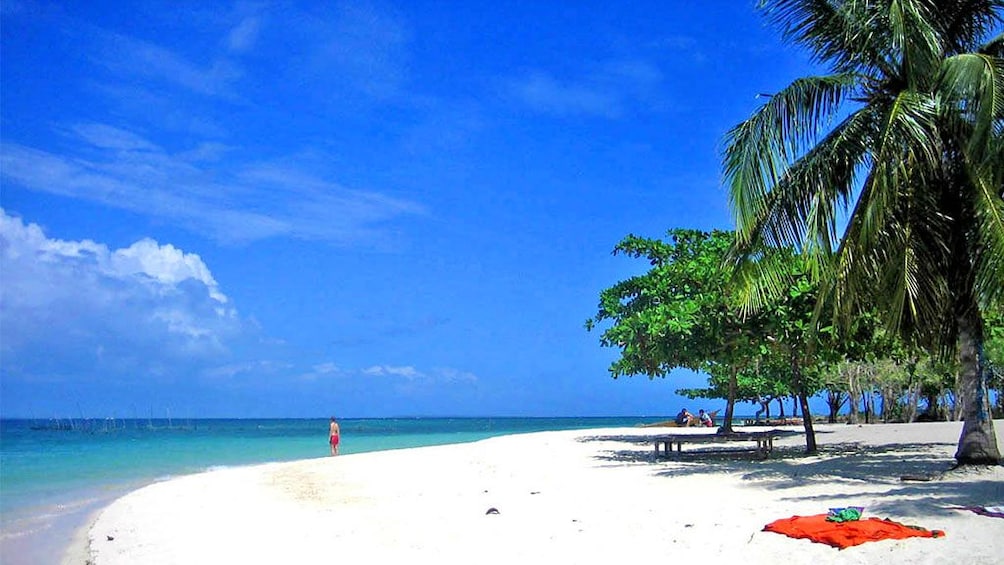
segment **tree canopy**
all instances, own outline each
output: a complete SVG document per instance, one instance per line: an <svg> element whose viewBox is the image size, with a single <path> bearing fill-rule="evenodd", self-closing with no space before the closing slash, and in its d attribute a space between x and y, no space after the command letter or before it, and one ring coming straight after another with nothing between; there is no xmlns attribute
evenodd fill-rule
<svg viewBox="0 0 1004 565"><path fill-rule="evenodd" d="M845 323L860 312L875 310L888 328L942 356L958 355L965 422L955 459L962 463L997 463L1000 459L989 408L986 365L983 361L984 312L1004 296L1004 100L1004 35L991 36L1001 26L1004 1L854 0L764 0L760 7L786 39L807 49L828 74L799 78L775 94L727 135L724 168L737 229L736 257L739 263L758 258L764 247L797 248L820 287L816 310L832 310L834 320ZM745 307L754 312L788 289L785 273L762 261L748 279Z"/></svg>
<svg viewBox="0 0 1004 565"><path fill-rule="evenodd" d="M728 294L730 272L722 267L733 242L733 233L721 231L703 232L697 230L673 229L668 232L669 241L628 236L615 247L614 253L647 260L652 268L644 274L630 278L601 292L598 313L586 322L587 330L604 321L613 322L601 335L601 345L621 349L621 356L609 367L613 376L643 374L652 377L663 376L676 367L712 373L738 370L754 357L756 344L755 321L743 320ZM733 401L726 408L725 427L731 427Z"/></svg>
<svg viewBox="0 0 1004 565"><path fill-rule="evenodd" d="M727 401L724 430L731 430L734 403L740 392L740 379L748 386L752 374L765 375L769 365L774 370L773 376L784 375L771 384L776 387L784 387L801 402L803 413L808 414L808 397L816 391L812 379L827 356L817 345L820 335L811 324L815 288L804 274L795 280L787 294L756 315L742 316L733 293L732 271L725 267L727 256L734 242L733 232L676 229L668 231L669 241L628 236L616 246L614 253L647 260L652 267L648 272L625 280L602 292L598 313L585 324L589 330L605 320L613 323L601 334L601 344L621 349L621 356L609 367L613 376L644 374L650 377L665 376L670 370L680 367L705 372L725 387ZM775 251L772 257L777 265L787 265L793 277L803 264L789 251ZM811 418L805 418L808 451L816 450Z"/></svg>

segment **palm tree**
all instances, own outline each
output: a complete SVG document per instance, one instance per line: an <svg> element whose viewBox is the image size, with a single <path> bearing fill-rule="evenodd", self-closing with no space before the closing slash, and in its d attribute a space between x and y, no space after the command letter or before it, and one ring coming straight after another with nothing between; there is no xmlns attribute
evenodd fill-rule
<svg viewBox="0 0 1004 565"><path fill-rule="evenodd" d="M828 74L801 78L767 99L750 118L728 132L723 162L737 229L736 256L740 261L765 257L757 249L795 245L803 254L822 287L817 312L832 306L835 319L844 319L870 304L878 305L888 326L912 340L944 355L957 355L961 365L957 386L964 403L964 424L955 459L960 463L997 463L1001 459L989 410L986 368L982 353L985 310L1004 301L1004 38L1004 0L762 0L760 7L787 40L807 48ZM780 287L779 276L765 259L758 267L757 287L748 294L747 307L756 309Z"/></svg>

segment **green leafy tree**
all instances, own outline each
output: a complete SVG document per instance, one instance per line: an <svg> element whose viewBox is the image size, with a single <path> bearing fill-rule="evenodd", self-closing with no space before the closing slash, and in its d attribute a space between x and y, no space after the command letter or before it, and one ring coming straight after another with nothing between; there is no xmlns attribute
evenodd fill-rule
<svg viewBox="0 0 1004 565"><path fill-rule="evenodd" d="M744 402L759 403L763 400L771 401L790 395L787 383L782 377L786 373L787 367L771 367L766 364L766 357L769 352L768 347L761 347L758 356L744 366L743 370L735 372L737 379L736 383L735 400ZM733 373L729 371L715 371L709 373L708 386L703 388L695 388L677 389L676 393L692 399L701 398L727 399L729 394L730 379Z"/></svg>
<svg viewBox="0 0 1004 565"><path fill-rule="evenodd" d="M965 421L955 457L959 463L994 464L1001 461L988 402L988 372L982 358L986 307L1001 300L1004 271L1004 38L1000 33L1004 0L763 0L761 8L786 39L807 48L829 74L800 78L767 99L750 118L727 133L724 167L737 228L736 257L747 258L763 247L798 247L821 286L817 312L829 308L842 320L876 306L887 327L939 354L956 354L960 363L959 386ZM781 275L764 263L755 279L761 290L748 295L747 306L754 309L788 288Z"/></svg>
<svg viewBox="0 0 1004 565"><path fill-rule="evenodd" d="M828 370L823 373L821 384L826 395L826 400L829 411L827 423L836 423L839 411L844 407L851 398L849 388L847 385L847 378L844 373L847 363L841 363L830 366Z"/></svg>
<svg viewBox="0 0 1004 565"><path fill-rule="evenodd" d="M674 368L684 368L714 374L728 374L729 391L723 430L730 431L739 372L755 357L756 320L742 320L728 296L729 272L721 267L733 241L733 233L723 231L703 232L695 230L675 229L669 232L670 241L628 236L616 246L614 253L636 258L643 257L653 266L647 273L620 282L601 292L598 313L585 323L588 330L605 321L613 324L601 333L601 345L620 348L622 354L608 369L615 378L625 375L646 375L650 377L664 377Z"/></svg>
<svg viewBox="0 0 1004 565"><path fill-rule="evenodd" d="M951 421L959 416L959 412L942 399L954 398L954 391L958 374L957 362L950 360L944 360L927 354L918 359L915 370L921 376L922 395L926 404L923 412L917 417L933 421L938 420Z"/></svg>
<svg viewBox="0 0 1004 565"><path fill-rule="evenodd" d="M765 319L766 340L774 358L774 365L786 365L787 373L785 379L801 413L803 425L806 435L806 453L816 453L817 447L808 399L824 388L823 379L827 366L838 361L839 355L832 346L829 327L820 331L813 322L813 307L816 301L816 285L812 283L799 258L786 250L774 251L770 260L775 270L786 269L784 279L789 281L789 285L777 299L764 305L760 313Z"/></svg>
<svg viewBox="0 0 1004 565"><path fill-rule="evenodd" d="M802 264L791 250L775 251L770 256L771 261L790 270L793 281L786 295L773 302L759 314L743 317L738 311L731 270L723 266L734 241L732 232L706 232L678 229L669 231L670 242L628 236L615 249L615 254L623 253L635 258L645 257L653 267L647 273L625 280L602 292L598 314L586 323L587 330L606 320L614 322L601 336L601 345L621 348L621 356L609 367L613 376L644 374L650 377L665 376L673 368L684 367L711 375L711 390L723 386L727 403L722 432L731 431L735 400L741 395L739 380L770 369L800 403L806 435L806 450L815 453L816 445L807 399L819 389L817 378L821 365L830 357L820 346L820 333L811 325L815 288L802 269Z"/></svg>

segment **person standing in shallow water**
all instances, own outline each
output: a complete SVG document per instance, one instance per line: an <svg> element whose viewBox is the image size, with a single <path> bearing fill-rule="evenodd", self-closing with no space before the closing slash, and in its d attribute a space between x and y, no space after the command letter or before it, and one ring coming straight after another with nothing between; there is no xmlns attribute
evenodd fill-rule
<svg viewBox="0 0 1004 565"><path fill-rule="evenodd" d="M338 454L338 447L340 440L340 428L334 417L330 417L329 434L329 440L331 451L331 456L334 456Z"/></svg>

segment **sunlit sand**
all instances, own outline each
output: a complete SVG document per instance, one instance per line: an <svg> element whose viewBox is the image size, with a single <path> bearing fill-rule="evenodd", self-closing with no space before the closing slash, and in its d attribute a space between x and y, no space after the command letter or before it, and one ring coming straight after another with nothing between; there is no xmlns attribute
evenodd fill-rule
<svg viewBox="0 0 1004 565"><path fill-rule="evenodd" d="M819 456L803 456L804 438L800 435L778 439L771 457L761 461L752 450L722 452L723 445L697 446L655 459L650 443L629 441L659 432L648 428L625 428L535 433L494 438L476 443L361 454L215 471L154 484L123 497L104 510L89 530L88 555L97 565L183 563L389 563L415 559L438 563L639 563L728 559L751 563L1000 563L1004 519L982 516L960 507L1004 504L1004 467L950 471L961 422L857 426L818 425ZM946 538L877 541L842 550L761 530L777 518L824 513L831 507L863 506L865 515L946 531ZM998 438L1004 437L1004 422L997 421Z"/></svg>

